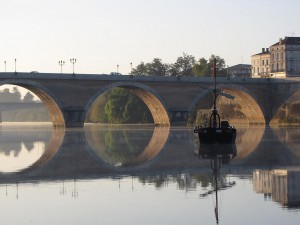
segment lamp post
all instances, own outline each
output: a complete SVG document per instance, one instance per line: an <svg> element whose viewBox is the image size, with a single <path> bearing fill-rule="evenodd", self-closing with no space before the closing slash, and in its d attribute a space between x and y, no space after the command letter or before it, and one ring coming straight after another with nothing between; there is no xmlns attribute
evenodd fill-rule
<svg viewBox="0 0 300 225"><path fill-rule="evenodd" d="M16 58L14 59L15 63L15 75L17 73L16 66L17 59Z"/></svg>
<svg viewBox="0 0 300 225"><path fill-rule="evenodd" d="M132 74L132 61L130 64L131 69L130 73Z"/></svg>
<svg viewBox="0 0 300 225"><path fill-rule="evenodd" d="M70 61L73 65L73 75L74 73L74 64L78 61L74 58L73 58L71 59L70 60Z"/></svg>
<svg viewBox="0 0 300 225"><path fill-rule="evenodd" d="M6 59L4 62L5 70L6 73Z"/></svg>
<svg viewBox="0 0 300 225"><path fill-rule="evenodd" d="M62 73L62 67L65 65L65 61L61 60L58 62L61 68L61 75Z"/></svg>
<svg viewBox="0 0 300 225"><path fill-rule="evenodd" d="M119 73L119 65L117 65L117 73Z"/></svg>

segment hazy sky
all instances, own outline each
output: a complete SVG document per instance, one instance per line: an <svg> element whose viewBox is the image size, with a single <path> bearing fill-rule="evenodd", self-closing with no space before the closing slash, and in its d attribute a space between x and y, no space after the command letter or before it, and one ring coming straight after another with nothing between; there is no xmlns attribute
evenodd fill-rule
<svg viewBox="0 0 300 225"><path fill-rule="evenodd" d="M17 58L17 71L60 72L59 60L65 60L64 72L72 72L71 58L76 58L75 73L109 73L117 70L118 63L120 73L127 74L130 70L131 61L134 67L142 61L149 62L156 57L161 58L166 63L173 63L183 52L195 56L197 60L202 57L208 58L212 53L223 57L229 66L240 63L250 63L250 56L259 52L264 47L268 47L278 41L279 37L290 36L300 36L300 0L254 0L248 1L238 0L107 0L0 0L0 72L4 71L4 61L7 60L7 71L14 71L14 59Z"/></svg>

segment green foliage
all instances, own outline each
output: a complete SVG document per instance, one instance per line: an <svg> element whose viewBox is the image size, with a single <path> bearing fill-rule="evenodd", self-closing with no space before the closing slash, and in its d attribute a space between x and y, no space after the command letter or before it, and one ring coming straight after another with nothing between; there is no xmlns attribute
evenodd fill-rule
<svg viewBox="0 0 300 225"><path fill-rule="evenodd" d="M118 124L127 123L152 123L153 119L151 114L145 103L136 96L126 89L122 88L114 88L103 95L99 96L96 100L87 116L87 121L91 122L104 123L114 123Z"/></svg>
<svg viewBox="0 0 300 225"><path fill-rule="evenodd" d="M151 63L147 63L141 62L137 67L132 70L131 75L136 75L141 76L139 75L152 76L165 76L167 69L167 65L162 63L161 59L155 57Z"/></svg>
<svg viewBox="0 0 300 225"><path fill-rule="evenodd" d="M183 53L183 56L178 57L175 63L170 65L170 67L168 73L171 76L193 76L192 70L195 63L195 59L194 56L190 55L188 55L185 53Z"/></svg>
<svg viewBox="0 0 300 225"><path fill-rule="evenodd" d="M145 146L148 145L153 133L153 129L143 129L138 132L134 129L124 129L119 129L113 126L113 129L99 129L91 131L92 130L86 130L86 138L88 145L90 145L93 150L101 159L110 164L119 166L134 163L137 158L144 150Z"/></svg>
<svg viewBox="0 0 300 225"><path fill-rule="evenodd" d="M176 63L167 64L163 63L161 59L155 57L152 62L148 63L141 62L137 67L132 69L131 75L144 76L200 76L202 77L207 76L211 76L213 60L216 59L217 63L216 68L217 66L217 76L223 76L227 75L226 70L225 60L219 56L212 55L208 60L204 58L200 58L197 63L194 56L183 53L183 55L177 58Z"/></svg>
<svg viewBox="0 0 300 225"><path fill-rule="evenodd" d="M108 120L107 116L104 112L105 105L107 101L107 93L105 93L97 98L94 103L92 107L89 111L86 120L88 121L86 122L102 123L106 123Z"/></svg>
<svg viewBox="0 0 300 225"><path fill-rule="evenodd" d="M212 74L212 67L214 59L216 59L216 62L217 76L225 76L227 73L226 69L225 60L219 56L211 55L211 56L208 61L204 58L200 58L198 62L194 65L192 70L194 75L203 77L206 76L211 76Z"/></svg>
<svg viewBox="0 0 300 225"><path fill-rule="evenodd" d="M196 76L200 76L203 77L207 75L208 74L209 74L208 62L207 61L205 58L200 58L198 62L194 65L192 70L194 75Z"/></svg>

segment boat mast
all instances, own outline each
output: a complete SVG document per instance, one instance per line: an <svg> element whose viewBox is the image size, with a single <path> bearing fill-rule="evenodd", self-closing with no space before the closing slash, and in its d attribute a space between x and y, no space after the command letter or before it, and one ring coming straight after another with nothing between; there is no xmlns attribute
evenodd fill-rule
<svg viewBox="0 0 300 225"><path fill-rule="evenodd" d="M216 101L217 97L216 82L216 59L214 59L213 62L212 69L212 73L214 84L214 91L213 89L214 94L214 98L213 113L213 127L216 128L217 126L217 114Z"/></svg>
<svg viewBox="0 0 300 225"><path fill-rule="evenodd" d="M212 109L216 110L216 100L217 96L216 83L216 59L214 59L212 69L212 74L214 82L214 108Z"/></svg>
<svg viewBox="0 0 300 225"><path fill-rule="evenodd" d="M221 165L221 163L220 159L216 156L211 159L211 166L213 173L213 177L215 184L215 206L214 211L216 220L216 224L219 224L219 213L218 196L218 176Z"/></svg>

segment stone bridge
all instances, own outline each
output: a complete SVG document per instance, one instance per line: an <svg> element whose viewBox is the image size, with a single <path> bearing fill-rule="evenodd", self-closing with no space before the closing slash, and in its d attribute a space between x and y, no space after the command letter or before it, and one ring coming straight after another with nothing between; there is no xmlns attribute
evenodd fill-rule
<svg viewBox="0 0 300 225"><path fill-rule="evenodd" d="M111 89L117 87L121 87L129 90L143 100L148 107L153 117L155 124L163 125L167 125L179 123L183 124L187 122L188 116L194 106L211 91L212 83L212 78L180 77L138 76L120 75L90 74L65 74L43 73L0 73L0 85L9 84L23 87L33 92L43 101L49 112L54 126L71 127L83 127L86 114L98 96ZM300 100L300 78L280 79L266 79L236 78L232 79L218 78L218 88L227 93L233 94L238 102L242 106L242 111L245 115L250 123L270 123L278 110L286 103Z"/></svg>

